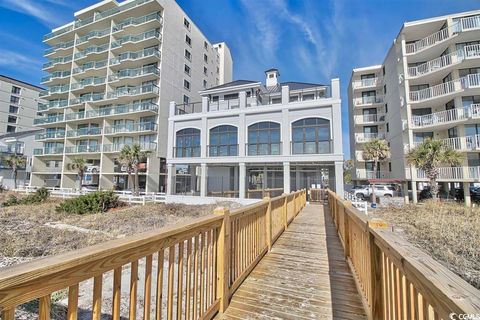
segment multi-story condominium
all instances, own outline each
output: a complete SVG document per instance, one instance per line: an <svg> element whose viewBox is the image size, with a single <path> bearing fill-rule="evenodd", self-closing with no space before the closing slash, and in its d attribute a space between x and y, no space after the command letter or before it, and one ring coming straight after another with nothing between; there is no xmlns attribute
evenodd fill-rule
<svg viewBox="0 0 480 320"><path fill-rule="evenodd" d="M40 98L40 94L45 89L4 75L0 75L0 134L28 131L33 129L34 120L37 114L37 109L44 105L44 100Z"/></svg>
<svg viewBox="0 0 480 320"><path fill-rule="evenodd" d="M44 41L49 47L44 54L48 60L42 68L49 74L41 80L47 88L44 97L48 102L40 110L43 116L35 120L35 125L43 130L37 137L43 144L43 148L35 150L31 185L43 185L47 181L65 188L77 186L75 172L68 169L72 159L79 157L86 158L88 165L84 184L105 189L127 189L127 172L118 160L121 149L126 145L139 144L143 150L151 152L146 162L140 165L140 188L149 192L163 191L165 187L165 174L166 142L169 102L173 100L188 102L199 99L198 91L231 81L232 58L226 43L212 45L174 0L128 0L119 3L113 0L107 0L76 12L74 21L53 31L44 37Z"/></svg>
<svg viewBox="0 0 480 320"><path fill-rule="evenodd" d="M382 65L364 68L354 69L350 83L349 92L351 140L351 155L355 162L354 180L360 181L375 178L409 182L403 186L412 190L412 198L416 202L419 187L428 181L425 172L409 165L405 158L406 153L427 138L442 140L447 145L464 154L464 160L461 166L440 168L439 180L445 193L462 184L466 202L469 203L469 187L480 180L480 10L405 23L389 51ZM362 144L375 137L384 138L389 142L392 157L379 166L379 176L373 177L373 164L362 160Z"/></svg>
<svg viewBox="0 0 480 320"><path fill-rule="evenodd" d="M297 82L278 82L279 73L277 69L266 70L266 85L258 81L239 80L201 91L202 101L187 104L171 102L170 109L167 161L168 171L167 194L214 196L246 198L260 198L267 195L274 196L303 188L330 187L343 195L343 162L341 116L341 104L338 79L332 79L330 85L325 85Z"/></svg>

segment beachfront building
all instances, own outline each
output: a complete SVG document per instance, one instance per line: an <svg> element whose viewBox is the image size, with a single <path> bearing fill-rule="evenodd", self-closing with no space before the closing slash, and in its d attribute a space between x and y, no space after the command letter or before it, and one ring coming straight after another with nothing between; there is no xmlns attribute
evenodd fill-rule
<svg viewBox="0 0 480 320"><path fill-rule="evenodd" d="M480 182L480 10L405 23L390 49L382 65L353 69L349 90L349 103L351 138L351 156L355 161L354 179L358 184L375 178L385 182L403 182L405 188L411 189L413 201L417 201L417 192L428 180L424 172L407 164L405 157L406 153L427 138L442 140L446 145L464 154L464 160L461 166L440 168L439 180L442 184L442 192L447 195L454 187L463 188L466 204L470 202L470 186ZM373 138L384 138L390 143L391 158L380 164L377 177L373 172L373 163L362 161L362 145Z"/></svg>
<svg viewBox="0 0 480 320"><path fill-rule="evenodd" d="M52 31L44 37L44 43L49 46L44 55L48 60L42 67L47 74L41 81L47 88L43 95L47 102L38 109L41 114L35 121L35 126L44 130L37 136L44 146L35 151L31 184L35 186L45 185L45 181L56 181L55 185L66 188L73 188L78 185L76 172L67 169L74 158L81 157L87 160L87 174L82 184L105 189L127 189L127 171L118 161L120 151L126 145L139 144L142 150L151 152L148 159L140 165L140 189L152 192L164 191L165 185L167 147L166 142L169 102L173 100L187 103L200 99L199 91L231 81L233 59L226 43L211 44L174 0L130 0L119 2L112 0L106 0L76 12L73 21Z"/></svg>
<svg viewBox="0 0 480 320"><path fill-rule="evenodd" d="M343 194L343 163L340 90L338 79L333 79L329 85L297 82L280 82L278 69L266 70L266 82L239 80L200 91L201 101L189 103L170 102L167 160L168 171L167 194L172 195L188 195L248 198L271 197L303 188L332 188L339 194Z"/></svg>

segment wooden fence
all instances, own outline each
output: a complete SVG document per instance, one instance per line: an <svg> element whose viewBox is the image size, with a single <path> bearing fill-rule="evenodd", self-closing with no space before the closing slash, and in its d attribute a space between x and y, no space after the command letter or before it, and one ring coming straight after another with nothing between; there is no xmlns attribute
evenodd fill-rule
<svg viewBox="0 0 480 320"><path fill-rule="evenodd" d="M371 319L385 319L389 320L412 319L460 319L455 315L478 315L480 311L480 291L472 286L429 256L388 229L386 223L380 220L369 220L366 215L354 208L351 203L340 198L333 192L329 190L328 195L329 209L333 219L344 248L346 258L354 275L359 293L362 295L364 306Z"/></svg>
<svg viewBox="0 0 480 320"><path fill-rule="evenodd" d="M271 199L266 197L259 203L237 209L230 212L223 208L216 209L213 215L201 218L187 224L169 227L122 239L112 241L60 255L37 260L0 270L0 313L3 320L13 320L18 306L39 298L38 309L39 320L50 319L52 294L60 290L68 289L68 305L65 312L68 320L76 320L79 309L79 291L87 285L92 297L90 308L93 320L101 319L105 291L105 280L108 274L112 278L110 311L113 320L120 320L121 305L128 304L128 315L131 320L142 314L144 319L211 319L218 311L223 312L227 307L234 292L271 247L273 243L306 204L306 192L303 190ZM143 308L139 310L138 288L143 286ZM129 284L128 295L122 300L122 285ZM139 283L139 272L144 272L143 283Z"/></svg>

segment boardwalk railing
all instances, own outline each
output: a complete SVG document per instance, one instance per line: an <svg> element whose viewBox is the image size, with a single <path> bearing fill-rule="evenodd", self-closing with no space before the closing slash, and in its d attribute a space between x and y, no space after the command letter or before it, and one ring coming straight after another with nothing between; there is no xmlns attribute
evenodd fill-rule
<svg viewBox="0 0 480 320"><path fill-rule="evenodd" d="M366 216L353 207L350 202L345 201L329 190L328 195L329 211L332 216L344 249L346 258L356 281L358 290L363 299L364 306L371 319L469 319L465 315L478 315L480 308L480 291L476 289L435 260L400 237L387 229L386 223L380 220L368 220Z"/></svg>
<svg viewBox="0 0 480 320"><path fill-rule="evenodd" d="M302 190L271 199L266 198L256 204L229 211L223 208L215 209L215 214L200 218L191 223L169 227L118 240L111 241L57 256L41 259L0 270L0 313L3 320L14 320L16 309L23 304L39 298L38 319L50 320L52 294L60 290L68 290L68 305L65 312L68 319L77 319L79 308L86 309L79 302L79 292L89 291L91 295L91 315L94 320L101 320L103 297L111 300L111 314L113 320L120 320L121 305L128 306L128 317L133 320L142 313L144 319L211 319L219 311L225 311L234 292L271 247L274 242L306 204L306 191ZM138 288L143 288L143 306L139 303ZM107 276L112 276L112 283L106 283ZM122 286L129 283L129 290L122 290ZM139 272L144 272L144 277L139 279Z"/></svg>

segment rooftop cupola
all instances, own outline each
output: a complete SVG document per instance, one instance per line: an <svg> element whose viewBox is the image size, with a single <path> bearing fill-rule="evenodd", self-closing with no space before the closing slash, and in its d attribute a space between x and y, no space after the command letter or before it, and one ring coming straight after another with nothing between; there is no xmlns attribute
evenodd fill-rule
<svg viewBox="0 0 480 320"><path fill-rule="evenodd" d="M265 71L266 77L266 86L268 87L277 86L278 82L279 84L278 79L280 75L279 71L275 68L272 68Z"/></svg>

